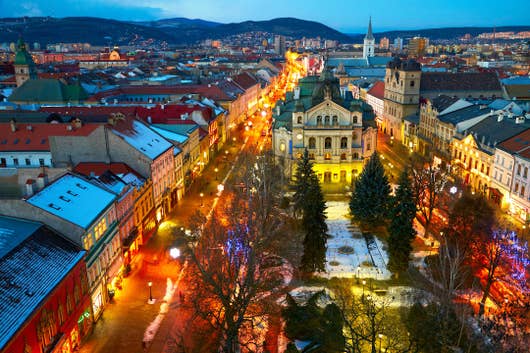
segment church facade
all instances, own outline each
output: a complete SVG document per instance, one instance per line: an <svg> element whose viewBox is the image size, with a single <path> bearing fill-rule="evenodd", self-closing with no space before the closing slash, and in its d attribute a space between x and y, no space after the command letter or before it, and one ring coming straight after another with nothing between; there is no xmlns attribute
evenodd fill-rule
<svg viewBox="0 0 530 353"><path fill-rule="evenodd" d="M327 66L320 76L309 76L300 80L298 85L293 92L288 92L285 101L278 102L273 113L274 123L273 127L272 148L278 162L284 169L286 175L292 176L295 172L297 160L301 158L306 148L314 165L314 169L321 183L326 184L349 184L359 175L362 170L365 159L370 157L376 148L377 140L377 129L372 108L361 100L353 99L350 94L341 94L338 80Z"/></svg>

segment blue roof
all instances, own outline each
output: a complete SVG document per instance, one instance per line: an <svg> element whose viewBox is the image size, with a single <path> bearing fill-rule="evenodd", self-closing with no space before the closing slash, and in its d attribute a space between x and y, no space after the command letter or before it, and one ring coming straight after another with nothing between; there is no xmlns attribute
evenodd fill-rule
<svg viewBox="0 0 530 353"><path fill-rule="evenodd" d="M188 140L188 136L187 135L172 131L170 129L166 129L166 127L161 128L156 126L152 126L152 129L168 140L175 141L179 143L183 143ZM166 125L164 124L156 124L159 125Z"/></svg>
<svg viewBox="0 0 530 353"><path fill-rule="evenodd" d="M513 77L502 79L501 82L505 85L510 85L514 84L519 85L529 85L530 83L530 77L528 76L516 76L518 77Z"/></svg>
<svg viewBox="0 0 530 353"><path fill-rule="evenodd" d="M12 249L0 257L0 351L23 326L26 322L30 320L42 303L76 265L83 259L85 252L50 229L38 223L7 217L0 216L0 228L12 235L12 243L8 246Z"/></svg>
<svg viewBox="0 0 530 353"><path fill-rule="evenodd" d="M59 217L67 221L77 225L84 229L88 229L91 224L114 202L116 195L78 176L71 174L66 174L27 200L27 202Z"/></svg>
<svg viewBox="0 0 530 353"><path fill-rule="evenodd" d="M0 216L0 258L2 258L8 253L25 240L40 227L43 225L41 223L26 221L22 222L14 218Z"/></svg>
<svg viewBox="0 0 530 353"><path fill-rule="evenodd" d="M195 123L184 124L180 123L178 124L153 124L152 126L157 128L160 129L156 131L162 130L170 132L181 135L188 136L200 127Z"/></svg>
<svg viewBox="0 0 530 353"><path fill-rule="evenodd" d="M131 146L152 160L154 160L173 146L171 143L167 141L145 124L137 120L133 120L130 126L123 128L122 126L112 129L114 133L124 139Z"/></svg>

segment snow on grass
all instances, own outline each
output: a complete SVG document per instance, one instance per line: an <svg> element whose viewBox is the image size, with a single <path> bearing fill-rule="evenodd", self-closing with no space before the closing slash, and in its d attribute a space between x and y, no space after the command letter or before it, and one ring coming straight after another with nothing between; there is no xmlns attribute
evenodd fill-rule
<svg viewBox="0 0 530 353"><path fill-rule="evenodd" d="M358 276L361 278L372 278L382 280L390 279L391 273L387 270L386 265L388 262L388 255L383 249L383 244L379 239L375 238L374 240L377 247L372 250L372 258L359 228L351 223L349 216L349 206L347 201L327 201L327 216L328 232L331 237L327 242L327 251L326 256L327 260L325 277L329 278L336 277L342 277L353 278ZM344 247L351 247L354 253L346 253L338 250Z"/></svg>

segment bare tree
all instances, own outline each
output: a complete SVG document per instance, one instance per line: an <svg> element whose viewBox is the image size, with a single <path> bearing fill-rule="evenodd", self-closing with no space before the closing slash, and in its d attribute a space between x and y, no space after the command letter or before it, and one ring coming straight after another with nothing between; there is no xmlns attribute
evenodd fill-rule
<svg viewBox="0 0 530 353"><path fill-rule="evenodd" d="M276 212L276 180L270 166L268 157L262 157L253 163L247 162L245 172L241 176L245 185L244 190L228 195L223 201L223 210L215 210L209 219L199 213L192 219L191 229L197 240L189 249L190 267L195 276L194 289L195 296L193 300L195 308L219 335L220 352L230 353L244 351L246 346L254 351L260 343L258 327L269 311L271 293L282 284L282 278L279 273L263 266L266 259L271 256L271 243L281 225L281 221Z"/></svg>
<svg viewBox="0 0 530 353"><path fill-rule="evenodd" d="M401 323L398 310L391 307L393 299L385 296L380 297L371 292L367 292L361 296L355 296L351 291L351 283L347 281L332 288L333 293L332 298L342 312L344 326L343 331L346 342L346 351L350 353L362 353L368 350L372 353L378 352L380 345L384 347L386 352L390 352L401 353L410 352L411 345L405 330Z"/></svg>
<svg viewBox="0 0 530 353"><path fill-rule="evenodd" d="M441 167L434 164L432 160L426 161L422 160L411 162L412 186L414 192L416 204L420 215L424 218L425 224L425 233L427 236L432 220L434 210L440 206L443 189L447 181L447 172Z"/></svg>

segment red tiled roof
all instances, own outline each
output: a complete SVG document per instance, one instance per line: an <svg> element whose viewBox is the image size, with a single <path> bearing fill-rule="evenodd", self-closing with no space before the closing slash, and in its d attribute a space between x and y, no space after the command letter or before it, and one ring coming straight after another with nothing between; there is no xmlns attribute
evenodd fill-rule
<svg viewBox="0 0 530 353"><path fill-rule="evenodd" d="M385 85L384 81L376 81L374 84L367 93L375 97L380 99L384 99L384 93Z"/></svg>
<svg viewBox="0 0 530 353"><path fill-rule="evenodd" d="M133 173L138 176L141 176L137 173L130 167L126 164L121 162L115 163L89 162L81 162L75 166L74 171L78 173L89 177L92 172L95 176L99 176L108 170L109 170L115 174L122 174Z"/></svg>
<svg viewBox="0 0 530 353"><path fill-rule="evenodd" d="M526 158L530 157L530 128L498 144L497 146L510 153L517 154L521 155Z"/></svg>
<svg viewBox="0 0 530 353"><path fill-rule="evenodd" d="M99 124L85 124L78 128L74 128L71 124L65 123L60 124L52 123L22 124L17 124L15 133L11 131L10 123L0 123L0 151L50 151L49 140L49 136L88 136L101 125ZM68 126L73 127L69 130Z"/></svg>
<svg viewBox="0 0 530 353"><path fill-rule="evenodd" d="M56 113L63 116L87 117L92 116L100 116L109 115L113 113L120 113L126 116L135 116L137 108L136 106L68 106L60 106L56 107L42 107L38 110L42 112L52 113Z"/></svg>
<svg viewBox="0 0 530 353"><path fill-rule="evenodd" d="M8 77L1 81L0 82L2 84L16 84L16 79L14 75L9 77Z"/></svg>
<svg viewBox="0 0 530 353"><path fill-rule="evenodd" d="M245 90L246 90L252 87L258 83L257 79L247 72L244 72L240 74L233 77L232 78L235 83L236 83Z"/></svg>
<svg viewBox="0 0 530 353"><path fill-rule="evenodd" d="M169 95L176 94L174 95L182 94L180 95L191 94L199 94L205 97L215 100L230 100L230 97L225 94L221 89L214 85L177 85L173 86L165 85L160 85L158 86L123 86L119 88L98 93L89 98L88 101L98 101L104 98L112 97L120 95L148 95L165 94Z"/></svg>
<svg viewBox="0 0 530 353"><path fill-rule="evenodd" d="M158 123L166 124L171 123L176 120L179 121L184 114L188 114L190 120L191 114L196 111L200 111L203 118L208 122L211 120L212 112L211 108L197 105L185 104L171 104L169 105L164 105L164 109L162 106L158 105L152 108L140 107L137 108L137 114L140 119L147 121L147 117L151 117L151 123L160 124Z"/></svg>

